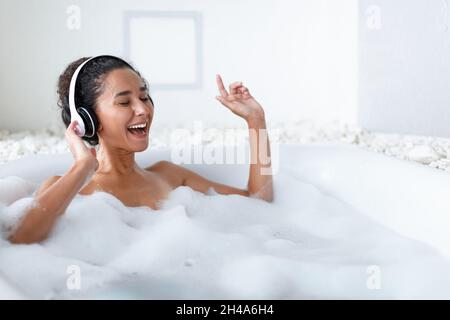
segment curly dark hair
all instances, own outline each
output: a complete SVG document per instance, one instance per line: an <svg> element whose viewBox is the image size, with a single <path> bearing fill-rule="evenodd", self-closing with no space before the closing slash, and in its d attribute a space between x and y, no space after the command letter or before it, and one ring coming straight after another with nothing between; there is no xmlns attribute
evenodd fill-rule
<svg viewBox="0 0 450 320"><path fill-rule="evenodd" d="M100 56L93 59L86 64L78 75L75 87L75 101L77 106L82 106L95 112L97 99L103 91L103 82L107 75L112 71L117 69L128 68L134 71L144 82L148 89L148 83L132 65L118 57L112 56ZM70 124L69 89L72 76L79 65L90 58L83 57L69 64L62 74L59 77L57 87L58 100L57 104L61 109L61 117L67 129ZM99 141L97 133L92 137L83 137L82 139L86 141L93 146L98 145ZM149 95L149 100L153 103Z"/></svg>

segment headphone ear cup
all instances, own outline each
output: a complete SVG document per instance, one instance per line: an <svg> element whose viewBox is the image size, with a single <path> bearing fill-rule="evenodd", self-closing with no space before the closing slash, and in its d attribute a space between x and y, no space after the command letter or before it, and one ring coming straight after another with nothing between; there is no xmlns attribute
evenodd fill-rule
<svg viewBox="0 0 450 320"><path fill-rule="evenodd" d="M94 136L96 134L98 127L98 120L94 112L85 108L81 107L77 109L77 110L82 119L84 123L85 129L85 133L84 137L90 138Z"/></svg>

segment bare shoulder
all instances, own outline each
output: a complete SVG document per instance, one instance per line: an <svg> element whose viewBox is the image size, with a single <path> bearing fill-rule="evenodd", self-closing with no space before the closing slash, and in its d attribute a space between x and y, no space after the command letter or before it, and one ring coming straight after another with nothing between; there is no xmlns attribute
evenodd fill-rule
<svg viewBox="0 0 450 320"><path fill-rule="evenodd" d="M183 168L169 161L163 160L164 161L159 161L148 167L144 169L157 174L160 176L170 184L175 187L182 185L183 181L183 176L182 172Z"/></svg>
<svg viewBox="0 0 450 320"><path fill-rule="evenodd" d="M182 167L175 164L169 161L165 160L161 161L159 161L148 167L145 170L152 172L163 173L170 173L175 171L176 172L183 169Z"/></svg>
<svg viewBox="0 0 450 320"><path fill-rule="evenodd" d="M42 183L36 192L36 195L38 195L42 193L47 189L61 178L61 176L53 176L49 178Z"/></svg>
<svg viewBox="0 0 450 320"><path fill-rule="evenodd" d="M145 169L149 171L152 171L164 169L168 168L172 166L177 166L171 162L166 160L161 160L163 161L159 161L150 166L146 168Z"/></svg>

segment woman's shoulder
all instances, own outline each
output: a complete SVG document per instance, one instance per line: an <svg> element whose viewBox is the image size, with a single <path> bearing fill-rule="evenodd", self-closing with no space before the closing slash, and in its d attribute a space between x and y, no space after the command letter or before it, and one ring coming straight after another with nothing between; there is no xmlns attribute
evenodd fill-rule
<svg viewBox="0 0 450 320"><path fill-rule="evenodd" d="M162 173L168 173L179 170L180 167L177 165L171 162L166 160L161 160L163 161L159 161L145 168L146 171Z"/></svg>
<svg viewBox="0 0 450 320"><path fill-rule="evenodd" d="M147 171L157 174L167 182L174 188L183 184L183 176L180 172L181 167L171 162L166 160L161 160L144 169Z"/></svg>

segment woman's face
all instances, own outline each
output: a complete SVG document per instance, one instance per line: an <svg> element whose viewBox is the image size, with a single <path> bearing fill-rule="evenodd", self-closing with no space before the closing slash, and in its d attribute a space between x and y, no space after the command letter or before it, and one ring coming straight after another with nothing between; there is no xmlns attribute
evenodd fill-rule
<svg viewBox="0 0 450 320"><path fill-rule="evenodd" d="M134 152L144 151L148 146L148 139L150 126L153 118L153 106L149 98L149 94L142 79L133 70L126 68L112 70L106 77L103 83L103 91L97 100L96 114L100 123L98 133L100 143L109 147L114 147ZM146 124L144 135L135 134L129 127L138 124Z"/></svg>

